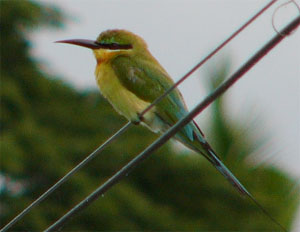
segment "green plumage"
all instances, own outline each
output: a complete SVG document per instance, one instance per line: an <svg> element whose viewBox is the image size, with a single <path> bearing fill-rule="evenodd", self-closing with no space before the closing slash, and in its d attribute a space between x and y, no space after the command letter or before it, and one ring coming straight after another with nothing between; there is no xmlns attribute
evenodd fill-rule
<svg viewBox="0 0 300 232"><path fill-rule="evenodd" d="M163 68L147 49L147 46L143 39L132 33L124 30L110 30L101 33L97 40L98 44L106 44L110 43L115 46L122 45L130 45L132 49L120 49L112 51L104 51L102 48L93 50L98 63L96 70L96 76L101 92L110 102L118 112L122 114L130 120L135 121L143 108L151 103L160 96L174 84L172 80ZM172 126L188 113L185 103L178 89L175 89L143 116L145 117L142 123L155 132L164 132ZM243 194L251 196L249 193L237 179L225 166L218 157L204 138L203 134L195 122L193 120L176 134L175 138L184 144L188 147L201 154L221 172L229 181L234 186Z"/></svg>
<svg viewBox="0 0 300 232"><path fill-rule="evenodd" d="M103 96L111 103L115 110L124 116L129 120L134 122L138 121L140 113L154 101L166 92L174 83L167 73L154 57L150 53L144 40L138 36L130 32L123 30L109 30L100 34L96 41L86 40L66 40L58 42L73 44L89 48L93 50L97 63L95 72L97 83ZM164 98L143 116L142 124L145 125L154 132L164 132L172 126L187 114L187 109L179 90L176 88ZM191 121L176 134L175 138L184 144L188 147L201 154L221 172L229 181L234 186L242 193L252 197L249 193L237 179L224 165L206 141L202 132L195 122Z"/></svg>

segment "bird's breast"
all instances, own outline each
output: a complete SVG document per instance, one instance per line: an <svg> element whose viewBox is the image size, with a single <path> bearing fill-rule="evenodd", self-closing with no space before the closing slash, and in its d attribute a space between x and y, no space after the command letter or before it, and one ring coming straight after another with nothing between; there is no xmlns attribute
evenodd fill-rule
<svg viewBox="0 0 300 232"><path fill-rule="evenodd" d="M144 110L150 103L143 100L138 97L133 93L126 88L122 84L119 80L110 64L105 62L101 62L103 63L97 65L95 72L96 78L97 83L103 96L110 102L117 112L125 116L128 120L132 120L136 121L138 118L138 114ZM149 111L145 116L148 120L152 121L153 113Z"/></svg>

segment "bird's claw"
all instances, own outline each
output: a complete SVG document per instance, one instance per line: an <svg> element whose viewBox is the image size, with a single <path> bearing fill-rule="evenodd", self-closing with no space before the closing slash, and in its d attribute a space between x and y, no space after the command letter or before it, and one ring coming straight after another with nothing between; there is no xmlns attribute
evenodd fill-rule
<svg viewBox="0 0 300 232"><path fill-rule="evenodd" d="M135 125L139 125L144 119L144 117L142 115L138 114L137 117L137 119L132 121L133 124Z"/></svg>

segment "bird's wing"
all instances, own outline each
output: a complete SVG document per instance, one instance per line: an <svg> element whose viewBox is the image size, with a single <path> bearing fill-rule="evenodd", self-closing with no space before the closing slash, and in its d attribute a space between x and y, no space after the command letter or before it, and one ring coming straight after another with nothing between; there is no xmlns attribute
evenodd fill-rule
<svg viewBox="0 0 300 232"><path fill-rule="evenodd" d="M112 66L116 75L124 86L138 97L150 103L159 97L168 89L173 85L173 82L164 69L160 66L158 62L151 60L151 62L146 60L140 59L136 61L128 56L119 56L112 61ZM187 114L187 110L180 92L176 89L175 89L156 105L156 113L159 118L171 126ZM193 140L193 124L189 124L184 127L183 133L191 140Z"/></svg>
<svg viewBox="0 0 300 232"><path fill-rule="evenodd" d="M154 65L150 62L144 62L140 60L139 63L136 62L129 57L121 56L112 61L112 66L118 78L125 87L137 96L145 101L152 102L164 93L166 90L170 88L173 83L169 76L159 64ZM238 189L240 193L245 194L252 197L246 189L238 180L227 168L222 162L203 137L200 130L194 122L191 122L184 127L184 129L179 132L178 139L195 151L200 153L212 163L222 175L224 175L234 187ZM156 106L156 112L163 121L172 125L187 113L185 105L179 91L175 89ZM188 136L189 140L186 139Z"/></svg>

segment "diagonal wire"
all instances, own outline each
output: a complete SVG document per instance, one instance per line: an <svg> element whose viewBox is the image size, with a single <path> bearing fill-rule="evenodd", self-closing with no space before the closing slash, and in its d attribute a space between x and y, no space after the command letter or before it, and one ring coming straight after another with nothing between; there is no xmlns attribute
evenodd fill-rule
<svg viewBox="0 0 300 232"><path fill-rule="evenodd" d="M220 50L235 37L250 24L258 17L266 11L270 6L274 4L277 0L272 0L257 13L252 17L236 31L228 38L203 59L189 71L181 78L171 87L163 94L154 101L146 108L140 113L140 117L141 117L147 112L155 105L158 103L167 95L179 85L193 73L199 68L208 60L213 56Z"/></svg>
<svg viewBox="0 0 300 232"><path fill-rule="evenodd" d="M179 121L158 139L149 146L141 153L133 159L110 178L87 197L69 211L52 225L45 230L45 232L56 231L60 229L63 225L78 213L87 207L101 195L108 191L111 187L117 183L138 165L147 158L173 136L183 127L202 111L218 97L228 89L247 72L269 52L286 37L281 35L288 35L298 27L300 23L300 17L297 17L282 30L280 34L278 34L274 37L257 52L239 69L227 80L224 82L200 103L188 114ZM269 215L270 219L285 231L286 231L277 221L264 210L254 198L250 198L265 214Z"/></svg>
<svg viewBox="0 0 300 232"><path fill-rule="evenodd" d="M140 116L140 120L144 114L150 110L153 106L161 101L165 97L174 89L179 85L208 60L220 50L250 24L259 16L265 12L268 8L274 4L278 0L272 0L245 23L228 38L196 65L186 74L180 79L162 95L159 97L140 113L139 118ZM55 190L63 183L73 175L95 156L100 153L102 149L111 142L110 139L98 148L83 161L79 164L63 177L55 184L51 187L37 199L33 202L26 208L14 218L4 227L0 231L0 232L4 232L16 223L28 213L32 210L32 208L36 206ZM112 136L117 136L118 132L117 133ZM123 128L119 129L123 131ZM124 129L123 133L127 129Z"/></svg>
<svg viewBox="0 0 300 232"><path fill-rule="evenodd" d="M33 202L19 214L4 227L0 231L3 232L7 230L24 216L34 207L37 205L61 185L68 179L72 176L80 169L84 166L97 155L108 145L114 140L127 130L129 127L133 125L133 123L129 122L126 124L113 135L108 139L94 151L82 161L63 177L58 181L51 187Z"/></svg>

